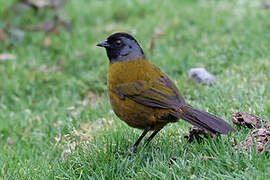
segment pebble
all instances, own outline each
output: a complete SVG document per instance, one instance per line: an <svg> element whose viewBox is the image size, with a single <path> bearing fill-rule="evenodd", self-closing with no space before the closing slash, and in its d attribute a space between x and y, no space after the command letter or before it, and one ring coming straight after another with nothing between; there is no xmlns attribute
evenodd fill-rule
<svg viewBox="0 0 270 180"><path fill-rule="evenodd" d="M189 77L199 83L206 84L214 84L216 81L214 76L208 72L203 68L193 68L191 69L190 69L189 73Z"/></svg>

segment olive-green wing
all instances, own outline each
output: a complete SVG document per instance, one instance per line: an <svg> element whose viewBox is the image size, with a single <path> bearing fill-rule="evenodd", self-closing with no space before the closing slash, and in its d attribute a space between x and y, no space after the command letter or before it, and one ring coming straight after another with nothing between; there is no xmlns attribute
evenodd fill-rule
<svg viewBox="0 0 270 180"><path fill-rule="evenodd" d="M181 106L185 104L186 104L180 93L177 89L177 87L173 84L169 78L165 77L161 77L161 78L153 80L141 80L128 84L124 84L116 88L116 91L119 97L122 98L128 97L129 98L136 102L144 105L153 107L169 109L173 109L177 110Z"/></svg>

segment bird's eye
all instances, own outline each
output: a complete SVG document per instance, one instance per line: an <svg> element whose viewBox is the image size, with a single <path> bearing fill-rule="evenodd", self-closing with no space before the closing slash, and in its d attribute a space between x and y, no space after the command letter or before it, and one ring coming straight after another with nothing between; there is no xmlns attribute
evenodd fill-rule
<svg viewBox="0 0 270 180"><path fill-rule="evenodd" d="M119 46L120 44L121 46L122 42L121 40L117 40L116 39L115 44Z"/></svg>

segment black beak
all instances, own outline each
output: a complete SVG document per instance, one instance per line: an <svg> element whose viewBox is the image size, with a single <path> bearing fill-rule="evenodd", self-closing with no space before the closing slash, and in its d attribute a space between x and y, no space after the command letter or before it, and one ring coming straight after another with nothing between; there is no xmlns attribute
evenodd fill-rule
<svg viewBox="0 0 270 180"><path fill-rule="evenodd" d="M97 44L97 46L106 48L109 47L110 47L110 46L107 41L108 40L105 40Z"/></svg>

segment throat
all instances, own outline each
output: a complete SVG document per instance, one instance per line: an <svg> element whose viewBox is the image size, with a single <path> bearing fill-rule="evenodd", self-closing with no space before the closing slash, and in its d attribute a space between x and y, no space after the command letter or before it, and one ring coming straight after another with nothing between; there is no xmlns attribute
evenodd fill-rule
<svg viewBox="0 0 270 180"><path fill-rule="evenodd" d="M110 63L121 62L127 61L131 61L141 59L145 59L145 55L143 54L142 54L126 53L124 54L119 55L116 57L112 57L108 59L110 59Z"/></svg>

